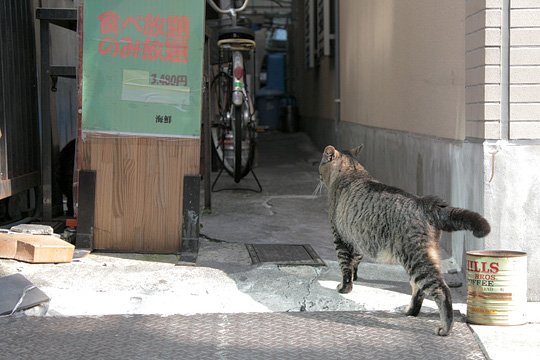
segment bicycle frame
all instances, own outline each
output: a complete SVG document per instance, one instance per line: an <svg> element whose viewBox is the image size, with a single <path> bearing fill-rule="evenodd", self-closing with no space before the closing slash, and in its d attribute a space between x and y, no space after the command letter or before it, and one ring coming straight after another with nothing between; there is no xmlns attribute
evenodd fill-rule
<svg viewBox="0 0 540 360"><path fill-rule="evenodd" d="M241 152L242 144L242 140L246 140L246 132L249 127L254 128L254 105L252 99L248 94L250 86L254 86L254 81L249 81L253 84L248 87L245 81L246 72L244 63L248 54L253 60L255 57L251 49L243 48L238 48L233 44L227 43L219 43L220 53L220 57L219 67L222 79L225 79L224 83L220 92L220 112L220 116L226 128L231 130L234 135L235 145L235 151ZM235 181L237 182L248 173L252 160L246 158L241 154L235 156L242 158L242 163L235 161L229 161L240 167L236 169L227 168L227 164L224 164L228 171L235 177ZM241 128L246 130L236 130L237 128ZM245 163L249 161L249 165Z"/></svg>
<svg viewBox="0 0 540 360"><path fill-rule="evenodd" d="M235 39L231 39L231 41L217 41L221 51L226 48L232 50L233 78L232 101L234 105L239 106L243 105L244 99L248 99L245 89L244 76L245 72L244 63L244 52L250 50L256 46L253 42L253 47L248 48L240 42L232 41ZM213 0L207 0L213 9L222 14L225 14L230 16L232 23L232 27L237 27L237 13L244 10L247 7L249 0L245 0L240 8L231 8L226 10L222 9L215 4ZM250 113L253 113L253 104L249 104L250 108ZM253 61L254 68L253 71L253 76L255 73L255 62ZM251 87L254 88L254 81ZM254 54L251 54L254 60Z"/></svg>
<svg viewBox="0 0 540 360"><path fill-rule="evenodd" d="M237 13L244 10L247 6L249 0L245 0L244 4L239 8L231 8L227 10L222 9L218 6L215 4L213 0L207 0L207 1L212 8L216 11L222 14L229 14L232 20L232 25L235 26L237 25Z"/></svg>
<svg viewBox="0 0 540 360"><path fill-rule="evenodd" d="M237 12L244 10L248 4L246 0L241 7L224 10L218 7L213 0L206 0L218 13L230 15L232 26L225 26L220 29L217 43L219 50L219 72L212 82L215 87L215 81L219 81L217 90L219 95L218 101L219 117L219 122L214 124L212 132L214 148L226 171L238 182L252 170L254 154L255 140L254 103L252 98L249 94L249 88L254 89L255 83L255 44L253 31L243 26L237 26ZM250 86L246 82L246 75L245 62L248 57L252 58L253 74Z"/></svg>

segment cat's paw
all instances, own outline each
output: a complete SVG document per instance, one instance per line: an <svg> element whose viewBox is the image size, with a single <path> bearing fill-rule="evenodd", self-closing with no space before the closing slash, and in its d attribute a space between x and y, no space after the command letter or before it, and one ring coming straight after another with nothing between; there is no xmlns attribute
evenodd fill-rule
<svg viewBox="0 0 540 360"><path fill-rule="evenodd" d="M417 316L419 312L419 311L415 313L414 309L411 309L410 305L405 305L394 308L396 309L394 310L399 313L403 313L406 316Z"/></svg>
<svg viewBox="0 0 540 360"><path fill-rule="evenodd" d="M404 306L403 310L406 316L413 316L415 317L419 315L421 307L411 307L410 305L405 307Z"/></svg>
<svg viewBox="0 0 540 360"><path fill-rule="evenodd" d="M443 327L438 327L436 330L436 334L440 336L448 336L450 332L450 329L446 329Z"/></svg>
<svg viewBox="0 0 540 360"><path fill-rule="evenodd" d="M343 284L345 283L340 283L337 287L337 291L340 293L344 294L349 293L351 292L353 287L352 283L348 282L350 283Z"/></svg>

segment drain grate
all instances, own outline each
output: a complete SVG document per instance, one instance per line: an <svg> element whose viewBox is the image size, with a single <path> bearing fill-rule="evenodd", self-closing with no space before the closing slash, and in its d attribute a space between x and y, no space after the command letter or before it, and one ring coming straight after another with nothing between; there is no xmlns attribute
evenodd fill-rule
<svg viewBox="0 0 540 360"><path fill-rule="evenodd" d="M300 245L282 244L245 244L252 261L252 264L267 263L282 265L300 265L325 266L324 262L309 244Z"/></svg>

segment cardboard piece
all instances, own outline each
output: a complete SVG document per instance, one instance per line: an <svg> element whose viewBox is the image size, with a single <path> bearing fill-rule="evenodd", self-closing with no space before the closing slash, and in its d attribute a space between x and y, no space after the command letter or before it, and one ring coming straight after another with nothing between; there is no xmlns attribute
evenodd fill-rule
<svg viewBox="0 0 540 360"><path fill-rule="evenodd" d="M48 235L33 235L10 233L0 233L0 244L4 244L4 246L0 245L0 257L12 258L16 260L32 263L59 263L72 262L75 246L57 237ZM13 255L13 244L16 243L16 250Z"/></svg>
<svg viewBox="0 0 540 360"><path fill-rule="evenodd" d="M48 302L51 299L21 274L14 274L0 278L0 289L3 289L0 293L0 315L9 315L14 309L21 297L24 299L21 302L17 307L17 312L31 308L40 304Z"/></svg>

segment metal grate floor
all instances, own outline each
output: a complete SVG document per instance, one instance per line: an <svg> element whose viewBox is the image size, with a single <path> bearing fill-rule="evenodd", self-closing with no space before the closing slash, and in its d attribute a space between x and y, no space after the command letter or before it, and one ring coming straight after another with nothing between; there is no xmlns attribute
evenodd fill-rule
<svg viewBox="0 0 540 360"><path fill-rule="evenodd" d="M406 317L400 314L357 312L301 312L297 313L261 313L178 315L165 317L157 316L43 317L0 318L0 326L3 330L0 339L1 359L172 359L348 359L485 359L468 326L458 319L450 336L441 338L433 333L438 321L438 316Z"/></svg>

